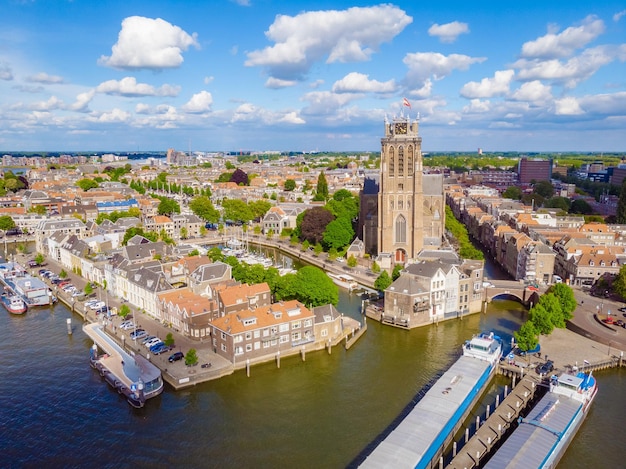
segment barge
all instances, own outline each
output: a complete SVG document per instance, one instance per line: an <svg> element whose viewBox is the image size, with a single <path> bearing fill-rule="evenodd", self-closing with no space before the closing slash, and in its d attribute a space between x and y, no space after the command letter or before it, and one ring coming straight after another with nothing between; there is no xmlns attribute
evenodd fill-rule
<svg viewBox="0 0 626 469"><path fill-rule="evenodd" d="M7 311L12 314L21 314L26 313L27 309L26 305L22 299L16 295L12 294L2 293L0 300Z"/></svg>
<svg viewBox="0 0 626 469"><path fill-rule="evenodd" d="M576 375L565 374L550 377L550 391L532 408L527 417L518 419L519 425L494 454L484 467L488 469L505 469L523 468L554 469L586 417L589 409L597 393L597 384L591 373L577 373Z"/></svg>
<svg viewBox="0 0 626 469"><path fill-rule="evenodd" d="M0 282L10 294L15 295L22 299L27 307L48 306L54 302L52 292L45 282L28 274L26 269L18 263L14 262L6 262L0 264Z"/></svg>
<svg viewBox="0 0 626 469"><path fill-rule="evenodd" d="M462 356L437 380L423 397L415 406L378 444L359 466L365 468L431 468L438 467L440 458L485 388L494 372L502 354L502 344L500 339L492 334L478 334L462 346Z"/></svg>
<svg viewBox="0 0 626 469"><path fill-rule="evenodd" d="M136 408L144 407L146 400L160 395L165 387L160 370L147 359L139 354L128 353L111 338L100 324L94 323L83 326L83 331L95 342L90 352L90 366L96 370L112 388L125 397L128 403ZM99 348L103 350L102 354L97 353Z"/></svg>

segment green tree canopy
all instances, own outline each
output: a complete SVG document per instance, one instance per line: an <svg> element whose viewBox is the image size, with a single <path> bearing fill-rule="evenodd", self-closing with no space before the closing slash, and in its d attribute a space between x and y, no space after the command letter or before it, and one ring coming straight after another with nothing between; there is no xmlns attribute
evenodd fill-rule
<svg viewBox="0 0 626 469"><path fill-rule="evenodd" d="M99 187L98 183L92 179L88 178L84 178L77 181L76 184L79 187L84 191L89 191L87 190L91 189Z"/></svg>
<svg viewBox="0 0 626 469"><path fill-rule="evenodd" d="M387 289L393 282L391 278L386 270L383 270L380 274L375 281L374 286L375 290L383 291Z"/></svg>
<svg viewBox="0 0 626 469"><path fill-rule="evenodd" d="M284 183L284 190L290 192L295 190L296 186L296 181L293 179L286 179Z"/></svg>
<svg viewBox="0 0 626 469"><path fill-rule="evenodd" d="M192 348L191 347L185 355L185 364L188 366L192 366L197 364L198 363L198 359L196 349Z"/></svg>
<svg viewBox="0 0 626 469"><path fill-rule="evenodd" d="M126 246L129 240L133 237L137 235L142 236L151 241L155 243L158 239L158 234L154 232L144 232L143 227L130 227L126 232L122 241L122 246Z"/></svg>
<svg viewBox="0 0 626 469"><path fill-rule="evenodd" d="M538 304L529 310L529 319L533 323L538 334L548 335L554 330L554 326L549 314L546 310L541 304Z"/></svg>
<svg viewBox="0 0 626 469"><path fill-rule="evenodd" d="M622 299L626 299L626 265L622 265L612 285L614 290Z"/></svg>
<svg viewBox="0 0 626 469"><path fill-rule="evenodd" d="M4 215L0 216L0 229L5 231L16 227L16 225L12 217L8 215Z"/></svg>
<svg viewBox="0 0 626 469"><path fill-rule="evenodd" d="M323 171L319 173L314 200L319 201L326 201L329 195L329 191L327 181Z"/></svg>
<svg viewBox="0 0 626 469"><path fill-rule="evenodd" d="M236 222L238 221L244 223L251 221L254 217L253 212L247 203L239 199L226 199L222 201L223 215L224 219Z"/></svg>
<svg viewBox="0 0 626 469"><path fill-rule="evenodd" d="M314 307L329 304L337 305L338 301L338 288L330 278L323 271L316 267L310 266L306 266L298 270L296 277L296 281L295 285L299 300L308 307Z"/></svg>
<svg viewBox="0 0 626 469"><path fill-rule="evenodd" d="M538 339L537 332L535 326L533 322L529 320L524 323L517 332L514 332L514 337L517 344L521 351L526 351L531 350L535 348L538 343Z"/></svg>
<svg viewBox="0 0 626 469"><path fill-rule="evenodd" d="M554 196L544 202L544 207L551 208L559 208L564 211L569 211L571 203L571 201L567 198L559 196Z"/></svg>
<svg viewBox="0 0 626 469"><path fill-rule="evenodd" d="M189 203L189 207L192 212L200 218L206 222L213 223L217 223L220 218L220 213L214 206L209 197L202 195L193 198Z"/></svg>
<svg viewBox="0 0 626 469"><path fill-rule="evenodd" d="M272 206L271 202L264 200L256 200L254 201L250 201L248 204L253 214L253 219L262 219Z"/></svg>
<svg viewBox="0 0 626 469"><path fill-rule="evenodd" d="M558 283L551 286L547 293L551 294L555 296L559 302L561 307L564 320L568 320L572 318L572 314L577 306L577 302L572 288L564 283Z"/></svg>
<svg viewBox="0 0 626 469"><path fill-rule="evenodd" d="M159 215L163 215L170 216L175 213L180 213L180 206L176 200L167 198L166 197L162 197L157 210Z"/></svg>
<svg viewBox="0 0 626 469"><path fill-rule="evenodd" d="M125 303L123 304L122 304L118 312L118 315L123 319L127 317L131 312L130 307Z"/></svg>
<svg viewBox="0 0 626 469"><path fill-rule="evenodd" d="M329 248L334 247L338 249L350 244L354 238L355 234L350 220L344 217L337 218L326 225L326 228L323 233L323 242L325 246Z"/></svg>
<svg viewBox="0 0 626 469"><path fill-rule="evenodd" d="M551 198L554 194L554 187L550 181L539 181L535 183L533 188L533 192L540 195L545 199Z"/></svg>
<svg viewBox="0 0 626 469"><path fill-rule="evenodd" d="M520 200L522 196L522 191L519 187L515 186L510 186L502 193L502 197L504 198L516 200Z"/></svg>
<svg viewBox="0 0 626 469"><path fill-rule="evenodd" d="M577 199L572 202L570 208L570 213L588 215L593 213L593 209L591 205L587 201L583 199Z"/></svg>

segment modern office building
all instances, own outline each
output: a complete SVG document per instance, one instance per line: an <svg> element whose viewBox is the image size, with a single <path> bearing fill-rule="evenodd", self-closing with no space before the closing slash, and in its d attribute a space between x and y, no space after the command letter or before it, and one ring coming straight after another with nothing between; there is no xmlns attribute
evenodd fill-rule
<svg viewBox="0 0 626 469"><path fill-rule="evenodd" d="M552 174L552 160L531 159L524 157L519 160L518 167L519 182L522 184L529 184L533 181L550 181Z"/></svg>

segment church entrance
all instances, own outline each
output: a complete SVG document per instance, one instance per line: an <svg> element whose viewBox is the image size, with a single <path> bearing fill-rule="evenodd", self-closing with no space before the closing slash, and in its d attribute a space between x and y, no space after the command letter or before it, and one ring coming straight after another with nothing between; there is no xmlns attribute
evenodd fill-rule
<svg viewBox="0 0 626 469"><path fill-rule="evenodd" d="M398 264L404 264L406 261L406 251L402 249L399 249L395 251L395 263Z"/></svg>

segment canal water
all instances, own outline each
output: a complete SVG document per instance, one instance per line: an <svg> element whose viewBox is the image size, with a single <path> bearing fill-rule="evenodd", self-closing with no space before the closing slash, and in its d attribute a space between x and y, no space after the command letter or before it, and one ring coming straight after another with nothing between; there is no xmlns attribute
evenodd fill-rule
<svg viewBox="0 0 626 469"><path fill-rule="evenodd" d="M476 332L493 330L507 342L526 314L518 303L508 301L494 301L486 312L410 331L400 330L369 321L367 333L348 351L339 346L328 352L308 353L304 363L297 356L282 360L280 369L273 363L252 367L249 379L243 370L222 379L177 392L168 389L160 396L149 401L144 409L133 409L89 367L88 359L91 342L81 330L81 319L60 303L49 309L30 310L24 316L13 316L0 309L0 453L3 467L185 467L194 468L255 467L342 468L348 464L397 417L414 396L458 356L461 344ZM626 374L621 371L597 372L600 389L597 401L560 467L573 468L623 467L626 413L622 393ZM362 320L360 297L341 292L338 309L346 315ZM67 335L66 319L73 319L73 335Z"/></svg>

